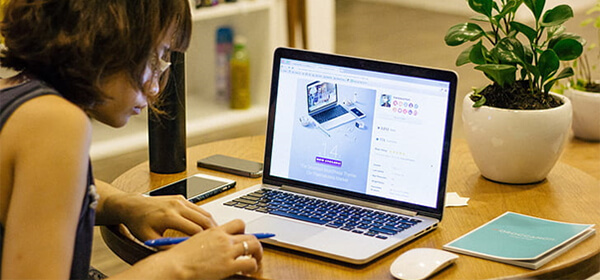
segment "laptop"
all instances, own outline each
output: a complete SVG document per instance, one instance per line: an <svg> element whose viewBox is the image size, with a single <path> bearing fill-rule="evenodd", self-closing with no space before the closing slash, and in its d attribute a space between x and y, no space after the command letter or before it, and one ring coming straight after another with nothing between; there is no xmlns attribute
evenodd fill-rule
<svg viewBox="0 0 600 280"><path fill-rule="evenodd" d="M325 130L330 130L343 124L354 120L356 117L349 112L346 108L338 104L338 99L337 84L335 83L324 81L315 81L310 83L306 86L308 113L313 120Z"/></svg>
<svg viewBox="0 0 600 280"><path fill-rule="evenodd" d="M277 235L261 242L353 264L365 264L402 245L435 229L442 218L444 206L457 78L455 73L451 71L279 47L275 49L262 183L231 194L203 205L220 224L238 218L246 221L246 232L269 232ZM350 110L356 111L355 120L328 131L301 121L307 115L306 88L316 82L335 85L338 96Z"/></svg>

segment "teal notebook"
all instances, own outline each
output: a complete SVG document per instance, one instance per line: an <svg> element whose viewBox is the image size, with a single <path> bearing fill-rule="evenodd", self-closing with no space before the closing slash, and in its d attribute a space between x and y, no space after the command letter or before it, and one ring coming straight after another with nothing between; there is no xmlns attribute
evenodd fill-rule
<svg viewBox="0 0 600 280"><path fill-rule="evenodd" d="M511 212L507 212L478 228L443 246L447 250L497 261L534 269L538 268L574 246L586 238L594 234L593 224L576 224L553 221Z"/></svg>

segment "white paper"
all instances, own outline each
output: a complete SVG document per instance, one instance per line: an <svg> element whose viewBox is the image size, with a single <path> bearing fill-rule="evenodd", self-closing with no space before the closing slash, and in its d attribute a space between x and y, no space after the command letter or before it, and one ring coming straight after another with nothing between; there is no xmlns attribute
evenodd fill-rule
<svg viewBox="0 0 600 280"><path fill-rule="evenodd" d="M446 195L445 206L448 207L452 207L467 206L469 198L461 197L455 192L448 192Z"/></svg>

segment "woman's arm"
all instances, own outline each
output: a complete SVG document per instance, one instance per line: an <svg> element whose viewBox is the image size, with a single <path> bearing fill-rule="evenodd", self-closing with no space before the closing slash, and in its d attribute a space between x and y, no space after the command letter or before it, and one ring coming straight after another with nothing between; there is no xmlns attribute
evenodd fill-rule
<svg viewBox="0 0 600 280"><path fill-rule="evenodd" d="M13 168L12 192L6 220L2 257L2 279L69 279L76 232L84 194L87 189L86 183L88 166L88 155L91 138L91 126L87 117L80 109L58 96L42 96L26 102L14 112L2 131L2 142L3 152L10 153L11 164L1 168Z"/></svg>

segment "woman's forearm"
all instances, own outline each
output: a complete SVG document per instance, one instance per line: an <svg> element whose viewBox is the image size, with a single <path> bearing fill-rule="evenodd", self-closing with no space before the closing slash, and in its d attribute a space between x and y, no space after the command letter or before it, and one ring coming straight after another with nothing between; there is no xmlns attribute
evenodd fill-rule
<svg viewBox="0 0 600 280"><path fill-rule="evenodd" d="M127 207L123 206L123 202L128 199L141 196L138 194L131 194L120 190L105 182L96 179L97 194L100 196L96 210L96 225L111 225L123 223L123 218L122 211L126 211Z"/></svg>

